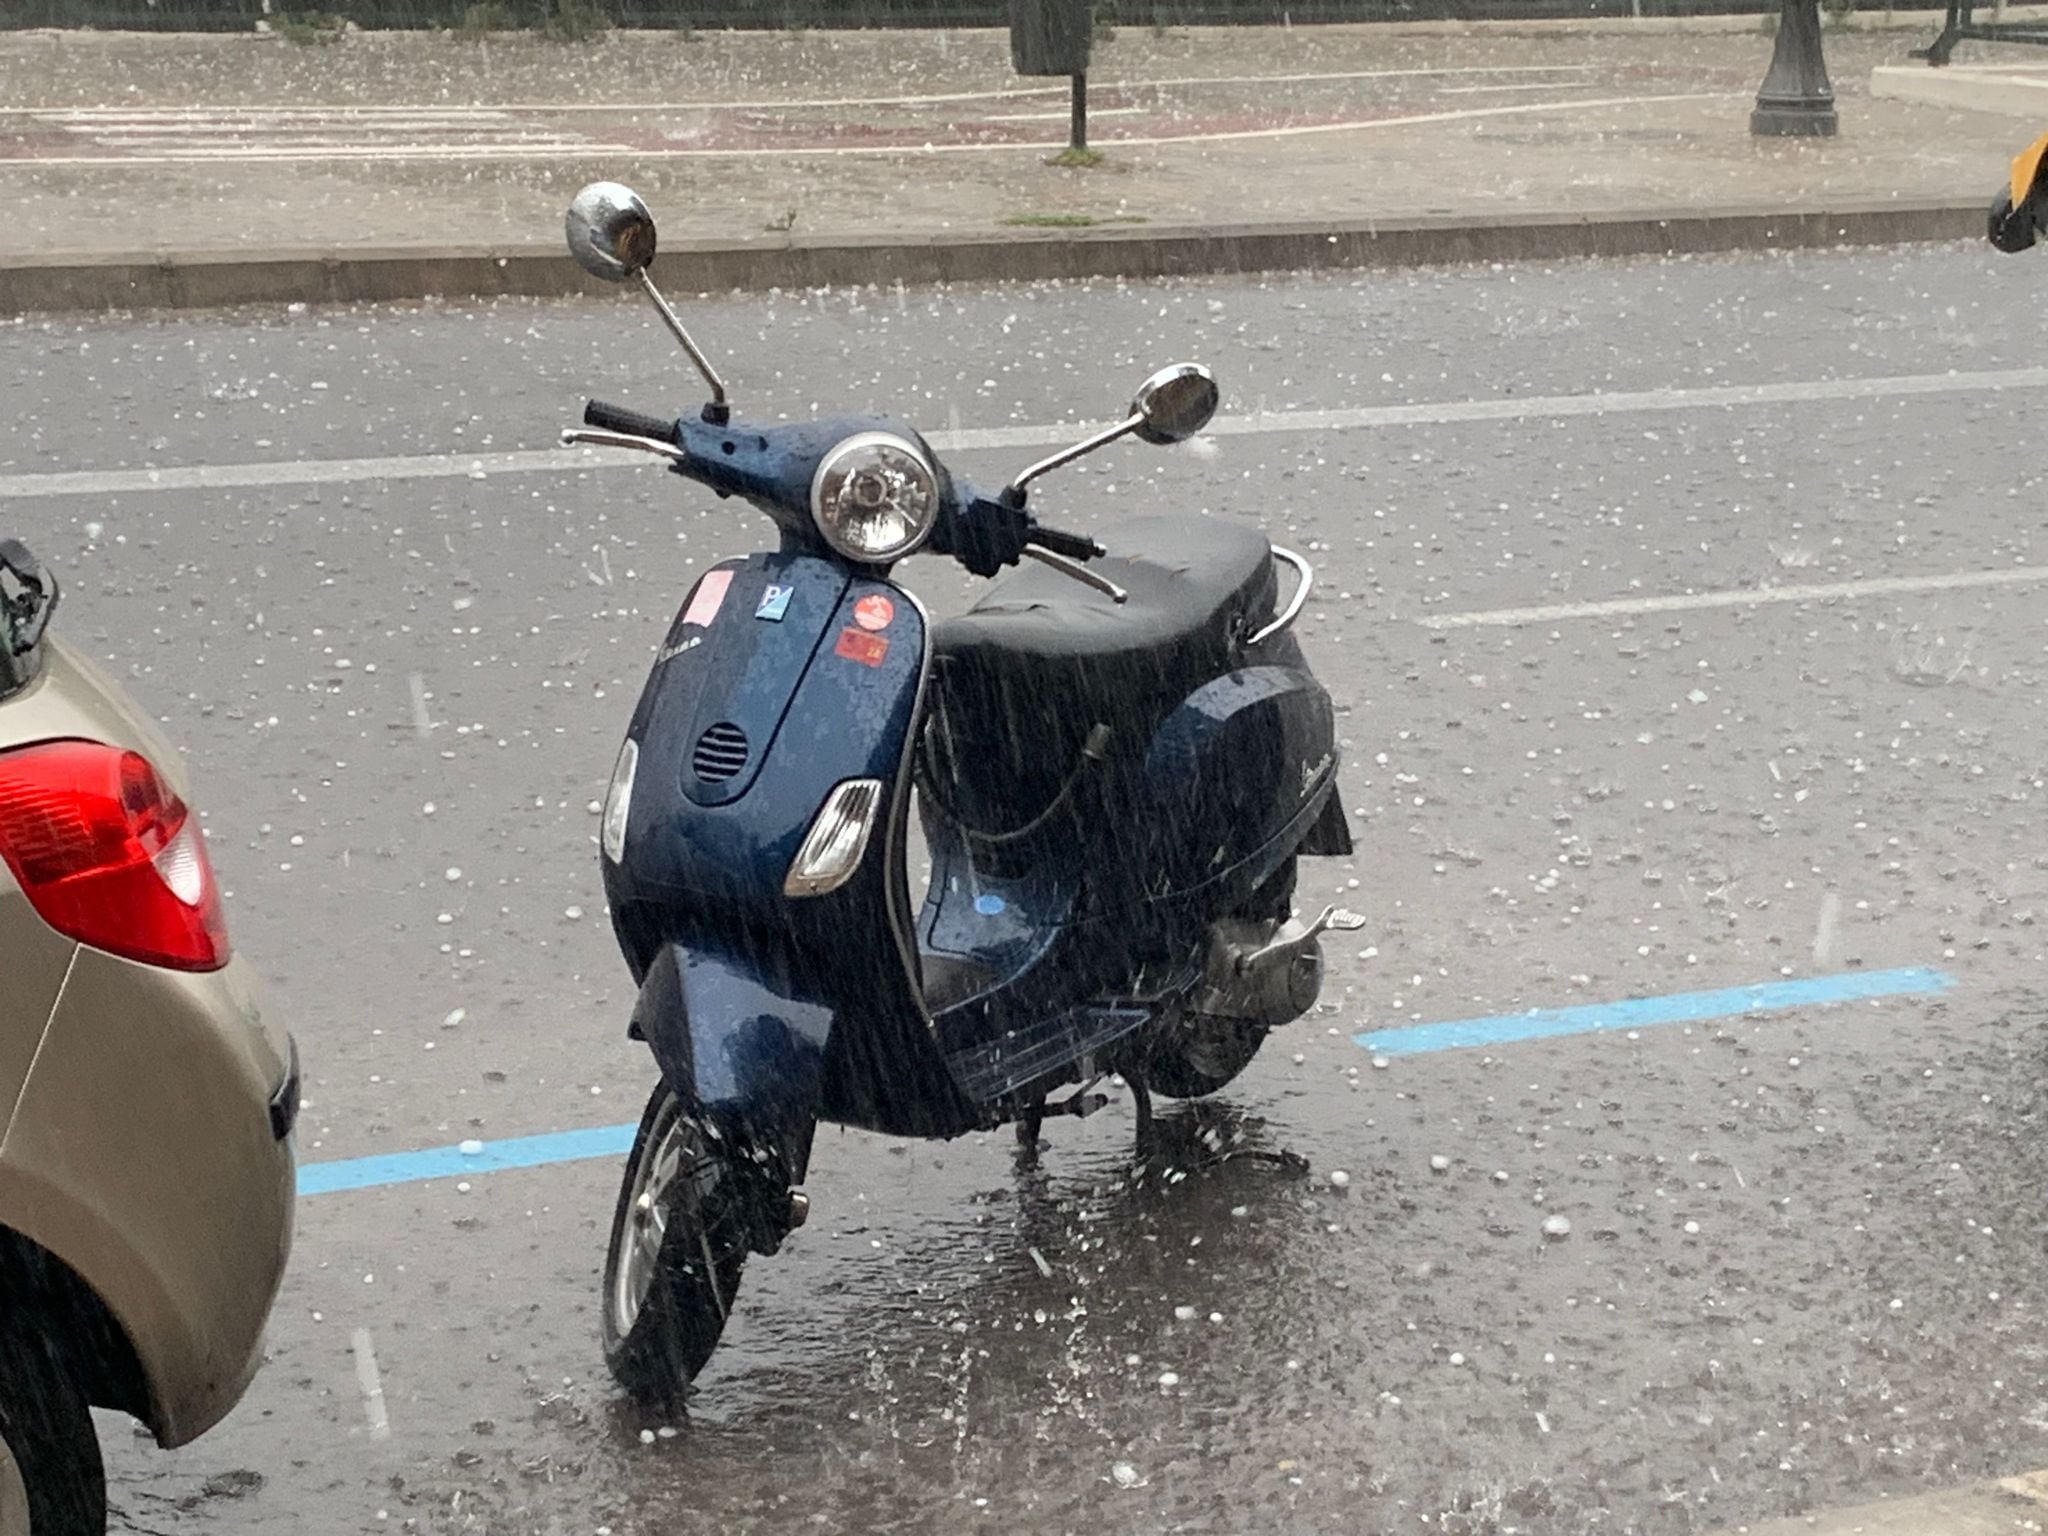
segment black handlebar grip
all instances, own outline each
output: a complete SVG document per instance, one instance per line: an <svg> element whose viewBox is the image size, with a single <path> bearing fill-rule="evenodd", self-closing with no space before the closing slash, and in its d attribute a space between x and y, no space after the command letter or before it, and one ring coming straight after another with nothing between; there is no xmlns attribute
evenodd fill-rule
<svg viewBox="0 0 2048 1536"><path fill-rule="evenodd" d="M1047 527L1041 524L1033 527L1026 541L1052 553L1083 561L1105 554L1104 548L1092 538Z"/></svg>
<svg viewBox="0 0 2048 1536"><path fill-rule="evenodd" d="M674 443L676 436L675 420L658 418L629 409L593 399L587 402L583 417L585 424L594 428L657 440L666 443Z"/></svg>

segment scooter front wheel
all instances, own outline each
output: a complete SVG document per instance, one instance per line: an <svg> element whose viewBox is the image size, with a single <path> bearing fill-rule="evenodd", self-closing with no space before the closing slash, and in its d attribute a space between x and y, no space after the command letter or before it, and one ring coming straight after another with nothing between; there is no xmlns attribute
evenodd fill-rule
<svg viewBox="0 0 2048 1536"><path fill-rule="evenodd" d="M737 1208L737 1182L717 1143L664 1082L651 1095L626 1166L611 1233L603 1285L603 1344L607 1364L616 1380L635 1399L655 1407L676 1400L713 1355L737 1293L746 1254Z"/></svg>

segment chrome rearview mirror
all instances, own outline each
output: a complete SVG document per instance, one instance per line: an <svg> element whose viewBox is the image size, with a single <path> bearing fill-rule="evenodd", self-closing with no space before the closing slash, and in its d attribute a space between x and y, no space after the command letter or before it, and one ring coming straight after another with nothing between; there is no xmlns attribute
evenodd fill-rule
<svg viewBox="0 0 2048 1536"><path fill-rule="evenodd" d="M1007 494L1019 497L1032 481L1124 437L1134 435L1151 444L1168 445L1183 442L1201 432L1213 418L1221 395L1211 372L1199 364L1183 363L1158 371L1142 384L1124 420L1027 468L1012 481Z"/></svg>
<svg viewBox="0 0 2048 1536"><path fill-rule="evenodd" d="M606 281L622 282L650 268L658 247L655 221L643 200L629 188L611 181L589 184L576 195L566 214L567 243L571 254L587 273Z"/></svg>
<svg viewBox="0 0 2048 1536"><path fill-rule="evenodd" d="M657 249L656 222L643 200L629 188L614 182L597 182L584 187L571 202L565 221L568 250L587 273L609 282L635 281L710 387L712 399L705 409L705 419L722 425L730 416L724 384L652 280L650 271Z"/></svg>
<svg viewBox="0 0 2048 1536"><path fill-rule="evenodd" d="M1145 381L1134 398L1129 415L1139 423L1134 430L1143 441L1162 446L1183 442L1201 432L1211 422L1220 402L1220 391L1210 371L1198 364L1179 364L1159 371Z"/></svg>

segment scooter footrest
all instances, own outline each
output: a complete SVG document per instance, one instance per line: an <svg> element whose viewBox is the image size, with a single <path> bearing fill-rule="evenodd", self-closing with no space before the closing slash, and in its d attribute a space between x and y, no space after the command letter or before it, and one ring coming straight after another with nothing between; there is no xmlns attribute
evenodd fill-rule
<svg viewBox="0 0 2048 1536"><path fill-rule="evenodd" d="M948 1053L948 1063L963 1088L973 1099L984 1103L1022 1089L1071 1061L1103 1047L1145 1025L1152 1017L1151 1010L1137 1007L1100 1006L1081 1009L1003 1034L995 1040L975 1043Z"/></svg>

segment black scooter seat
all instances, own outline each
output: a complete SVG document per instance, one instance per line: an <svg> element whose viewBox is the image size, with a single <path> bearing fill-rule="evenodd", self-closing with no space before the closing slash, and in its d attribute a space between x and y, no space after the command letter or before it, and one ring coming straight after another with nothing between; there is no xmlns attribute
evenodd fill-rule
<svg viewBox="0 0 2048 1536"><path fill-rule="evenodd" d="M1028 806L1074 768L1079 749L1094 724L1109 725L1123 750L1142 750L1158 720L1201 684L1238 665L1242 640L1273 616L1278 586L1268 540L1257 530L1204 518L1131 519L1104 536L1111 554L1088 562L1089 568L1129 591L1122 605L1067 575L1032 561L990 587L964 615L937 625L934 643L938 688L948 727L966 748L1005 759L999 776Z"/></svg>
<svg viewBox="0 0 2048 1536"><path fill-rule="evenodd" d="M1104 539L1112 554L1088 562L1090 570L1125 588L1130 597L1124 605L1050 567L1031 561L994 583L964 615L938 625L935 652L954 669L996 673L1052 691L1066 707L1106 719L1128 706L1130 687L1183 694L1230 666L1241 638L1271 617L1277 587L1268 540L1256 530L1207 519L1156 518L1131 521Z"/></svg>

